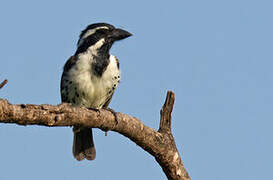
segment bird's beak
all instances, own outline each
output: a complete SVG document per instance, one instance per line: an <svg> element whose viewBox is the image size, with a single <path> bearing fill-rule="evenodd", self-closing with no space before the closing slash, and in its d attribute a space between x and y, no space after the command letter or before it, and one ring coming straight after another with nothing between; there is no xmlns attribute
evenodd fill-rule
<svg viewBox="0 0 273 180"><path fill-rule="evenodd" d="M115 40L121 40L129 37L133 35L127 31L126 31L122 29L116 28L118 29L114 29L111 34L110 37L114 39Z"/></svg>

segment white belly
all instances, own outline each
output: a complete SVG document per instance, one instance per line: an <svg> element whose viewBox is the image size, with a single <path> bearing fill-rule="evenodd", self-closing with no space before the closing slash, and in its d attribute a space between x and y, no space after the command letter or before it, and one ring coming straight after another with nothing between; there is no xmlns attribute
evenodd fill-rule
<svg viewBox="0 0 273 180"><path fill-rule="evenodd" d="M90 57L81 57L77 62L75 68L71 69L69 73L72 81L72 88L68 88L70 89L68 93L70 98L69 97L71 103L76 106L80 106L96 108L102 108L107 101L111 97L119 83L120 79L120 73L119 69L117 65L117 61L116 56L110 55L110 61L106 69L101 77L95 76L91 71ZM81 55L84 56L89 56L87 55Z"/></svg>

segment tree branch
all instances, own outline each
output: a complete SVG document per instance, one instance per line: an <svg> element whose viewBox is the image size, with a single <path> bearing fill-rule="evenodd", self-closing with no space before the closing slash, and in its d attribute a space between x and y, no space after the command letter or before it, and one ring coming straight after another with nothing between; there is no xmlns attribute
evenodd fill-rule
<svg viewBox="0 0 273 180"><path fill-rule="evenodd" d="M174 104L175 96L173 92L169 91L168 90L165 102L160 112L161 117L160 122L159 132L171 132L171 116Z"/></svg>
<svg viewBox="0 0 273 180"><path fill-rule="evenodd" d="M0 82L0 89L6 85L8 81L7 80L6 78L1 84Z"/></svg>
<svg viewBox="0 0 273 180"><path fill-rule="evenodd" d="M144 125L139 119L119 112L114 114L113 112L106 109L102 109L98 111L88 109L81 107L73 107L69 104L65 103L56 106L43 104L43 105L24 104L18 105L12 105L6 100L0 100L0 123L15 123L21 125L38 125L54 127L55 126L82 126L96 128L103 130L109 130L117 132L127 137L155 157L156 161L159 163L169 180L189 180L190 178L183 164L175 143L171 130L171 115L174 103L174 93L170 91L167 94L166 100L161 110L161 114L160 127L158 131Z"/></svg>

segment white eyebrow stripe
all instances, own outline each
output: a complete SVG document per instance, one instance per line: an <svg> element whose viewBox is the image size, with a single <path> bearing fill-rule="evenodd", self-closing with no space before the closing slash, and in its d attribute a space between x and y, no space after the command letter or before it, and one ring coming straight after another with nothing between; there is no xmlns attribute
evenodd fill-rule
<svg viewBox="0 0 273 180"><path fill-rule="evenodd" d="M108 27L104 26L100 27L96 27L98 28L88 30L81 38L79 41L78 46L78 47L82 44L84 39L89 36L95 33L97 30L102 29L110 29Z"/></svg>

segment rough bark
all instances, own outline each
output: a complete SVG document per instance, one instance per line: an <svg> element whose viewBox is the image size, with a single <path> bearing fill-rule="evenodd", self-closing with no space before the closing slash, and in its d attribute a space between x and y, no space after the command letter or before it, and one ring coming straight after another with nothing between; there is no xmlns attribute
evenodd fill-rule
<svg viewBox="0 0 273 180"><path fill-rule="evenodd" d="M39 125L52 127L57 126L82 126L96 128L103 130L109 130L117 132L127 137L155 157L156 160L162 168L164 172L169 180L189 180L190 178L186 170L183 165L182 161L176 146L174 138L171 131L171 115L175 98L173 92L169 91L167 94L166 100L160 112L161 116L159 130L157 131L145 125L137 118L118 112L113 112L113 110L102 109L100 110L94 110L78 107L73 107L69 104L65 103L56 106L44 104L42 105L25 104L15 105L10 104L7 100L0 100L0 123L15 123L21 125Z"/></svg>

